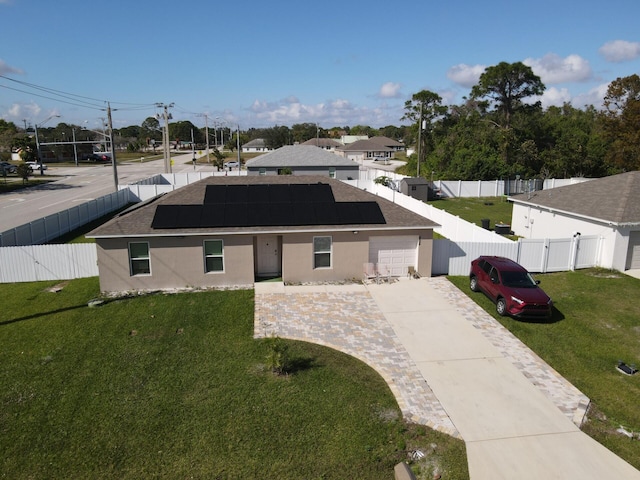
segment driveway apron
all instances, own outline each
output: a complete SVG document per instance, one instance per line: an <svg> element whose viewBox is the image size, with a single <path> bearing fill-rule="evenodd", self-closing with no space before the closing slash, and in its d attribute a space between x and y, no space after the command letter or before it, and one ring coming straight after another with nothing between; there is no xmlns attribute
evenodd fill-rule
<svg viewBox="0 0 640 480"><path fill-rule="evenodd" d="M580 431L578 427L583 420L589 400L470 299L443 277L414 280L401 280L390 284L286 287L281 284L256 284L255 337L274 335L330 346L361 359L377 370L389 385L406 419L464 439L466 446L471 480L520 479L640 479L640 472Z"/></svg>

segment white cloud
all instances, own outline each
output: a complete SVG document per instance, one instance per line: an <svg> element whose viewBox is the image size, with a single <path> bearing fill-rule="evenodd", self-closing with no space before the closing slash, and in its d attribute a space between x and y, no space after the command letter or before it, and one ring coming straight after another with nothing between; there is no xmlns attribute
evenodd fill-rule
<svg viewBox="0 0 640 480"><path fill-rule="evenodd" d="M2 117L6 120L16 122L22 122L23 119L31 119L35 120L39 117L42 111L41 107L35 103L32 102L28 104L24 104L16 103L12 104L7 111Z"/></svg>
<svg viewBox="0 0 640 480"><path fill-rule="evenodd" d="M468 88L472 87L478 83L479 78L486 68L484 65L473 65L459 64L450 68L447 72L447 77L454 82L460 85Z"/></svg>
<svg viewBox="0 0 640 480"><path fill-rule="evenodd" d="M545 109L551 106L561 106L565 103L570 103L572 99L570 92L567 88L563 88L559 89L555 87L550 88L546 89L542 96L534 98L534 102L535 101L539 100Z"/></svg>
<svg viewBox="0 0 640 480"><path fill-rule="evenodd" d="M17 68L13 67L9 65L1 59L0 60L0 75L3 75L11 73L23 74L24 72L21 70ZM2 0L0 0L0 3L2 3Z"/></svg>
<svg viewBox="0 0 640 480"><path fill-rule="evenodd" d="M630 42L622 40L616 40L607 43L600 47L599 52L605 59L607 61L617 63L634 59L640 57L640 42Z"/></svg>
<svg viewBox="0 0 640 480"><path fill-rule="evenodd" d="M403 113L401 107L385 105L375 107L363 106L358 106L345 99L340 98L314 104L306 104L300 101L295 97L291 96L275 102L270 102L262 100L255 100L249 109L251 113L246 120L248 124L258 127L268 127L276 125L291 125L299 123L317 123L325 127L362 124L377 127L391 124L396 125Z"/></svg>
<svg viewBox="0 0 640 480"><path fill-rule="evenodd" d="M527 58L522 63L531 67L534 73L540 77L543 83L548 84L556 84L570 82L580 82L589 80L592 76L592 71L589 62L578 55L570 55L564 58L552 53L550 53L539 59Z"/></svg>
<svg viewBox="0 0 640 480"><path fill-rule="evenodd" d="M574 96L571 102L574 107L578 108L582 108L586 105L593 105L597 109L602 108L605 95L606 95L609 86L608 82L597 86L589 90L588 92L580 94Z"/></svg>
<svg viewBox="0 0 640 480"><path fill-rule="evenodd" d="M399 98L401 95L400 91L401 87L401 84L392 82L385 82L381 87L379 91L377 96L380 98Z"/></svg>

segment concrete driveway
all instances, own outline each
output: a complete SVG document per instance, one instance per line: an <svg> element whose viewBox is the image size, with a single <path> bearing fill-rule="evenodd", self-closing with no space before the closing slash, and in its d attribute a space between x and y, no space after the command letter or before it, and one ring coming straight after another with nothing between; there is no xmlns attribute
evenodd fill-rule
<svg viewBox="0 0 640 480"><path fill-rule="evenodd" d="M579 427L585 415L588 399L464 294L444 278L426 278L418 280L401 280L390 284L286 287L279 283L256 284L255 336L259 337L272 334L326 345L358 357L374 368L385 378L396 398L405 418L462 438L466 444L471 480L581 479L640 479L640 472L580 431Z"/></svg>

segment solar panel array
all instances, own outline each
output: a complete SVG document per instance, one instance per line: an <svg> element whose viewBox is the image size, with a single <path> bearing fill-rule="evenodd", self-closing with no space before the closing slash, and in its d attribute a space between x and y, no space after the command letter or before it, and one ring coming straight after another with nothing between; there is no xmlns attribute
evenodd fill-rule
<svg viewBox="0 0 640 480"><path fill-rule="evenodd" d="M330 185L321 183L307 184L210 185L206 187L204 205L157 205L152 227L158 229L245 227L265 227L288 226L385 224L386 222L377 202L373 201L359 202L336 202Z"/></svg>

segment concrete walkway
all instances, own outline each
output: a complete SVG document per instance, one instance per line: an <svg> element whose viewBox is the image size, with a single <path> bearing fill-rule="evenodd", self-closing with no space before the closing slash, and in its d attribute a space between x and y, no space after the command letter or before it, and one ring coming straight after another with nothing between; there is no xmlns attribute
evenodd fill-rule
<svg viewBox="0 0 640 480"><path fill-rule="evenodd" d="M471 480L519 479L640 479L640 472L580 431L578 427L585 416L588 399L447 280L441 277L398 281L392 284L370 285L285 286L281 283L256 283L255 337L274 335L326 345L357 357L376 369L389 385L406 419L463 439L466 444Z"/></svg>

